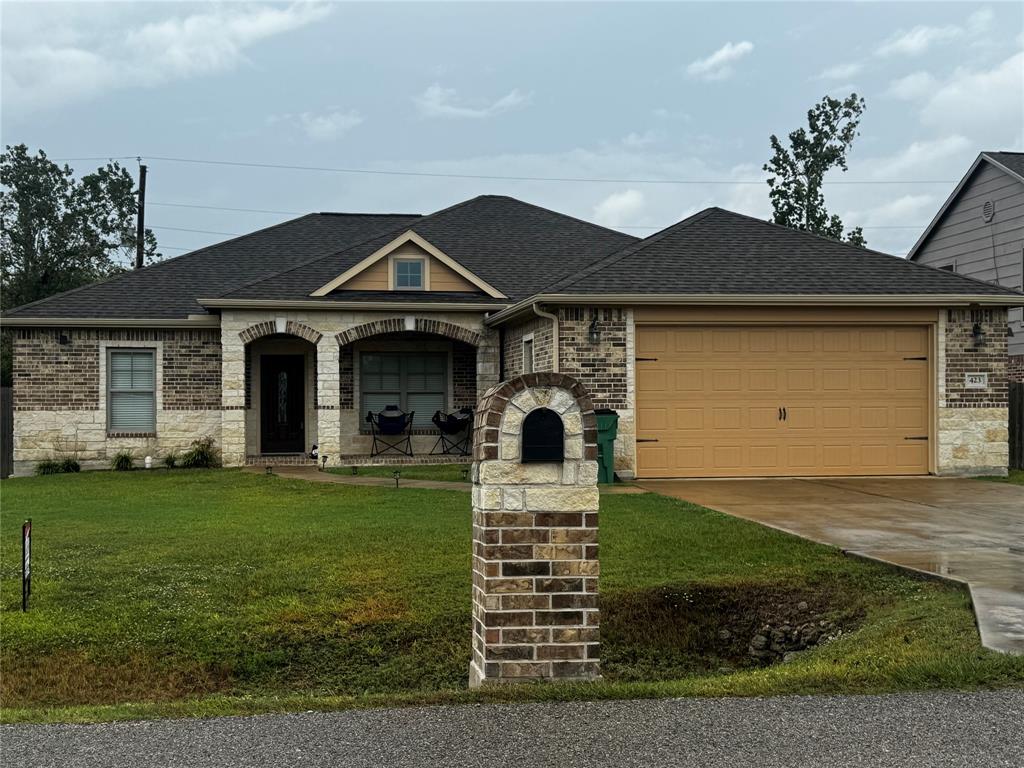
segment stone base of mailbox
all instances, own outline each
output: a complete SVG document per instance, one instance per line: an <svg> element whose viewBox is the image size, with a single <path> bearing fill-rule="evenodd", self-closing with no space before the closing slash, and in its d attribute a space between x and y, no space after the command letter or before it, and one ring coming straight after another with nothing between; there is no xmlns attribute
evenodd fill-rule
<svg viewBox="0 0 1024 768"><path fill-rule="evenodd" d="M558 374L544 373L521 376L490 391L481 401L476 418L473 477L473 654L470 672L470 686L494 683L553 680L591 680L599 677L598 542L598 511L596 426L590 398L575 380ZM565 459L561 462L520 464L521 427L527 413L543 406L561 415L565 433Z"/></svg>

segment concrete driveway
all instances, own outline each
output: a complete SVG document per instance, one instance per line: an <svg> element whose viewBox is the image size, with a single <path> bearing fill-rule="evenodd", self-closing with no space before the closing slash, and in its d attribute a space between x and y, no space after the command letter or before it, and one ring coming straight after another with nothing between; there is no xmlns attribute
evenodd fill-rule
<svg viewBox="0 0 1024 768"><path fill-rule="evenodd" d="M1003 652L1024 653L1024 487L969 479L915 478L826 478L818 479L659 480L639 482L642 487L858 554L967 583L971 592L983 645Z"/></svg>

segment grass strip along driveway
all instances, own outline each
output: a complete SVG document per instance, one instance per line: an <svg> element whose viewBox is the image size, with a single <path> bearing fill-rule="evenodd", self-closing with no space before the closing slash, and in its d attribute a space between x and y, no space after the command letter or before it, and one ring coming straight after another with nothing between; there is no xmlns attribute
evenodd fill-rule
<svg viewBox="0 0 1024 768"><path fill-rule="evenodd" d="M741 520L653 494L602 497L601 518L603 682L466 690L470 645L470 508L466 492L314 484L235 471L157 471L128 473L89 473L2 481L0 588L0 703L5 721L83 721L143 717L229 714L431 702L898 691L910 689L998 687L1024 685L1024 659L982 650L965 592L947 584L916 579ZM35 524L32 610L20 612L20 523L30 516ZM835 638L769 665L767 640L782 630Z"/></svg>

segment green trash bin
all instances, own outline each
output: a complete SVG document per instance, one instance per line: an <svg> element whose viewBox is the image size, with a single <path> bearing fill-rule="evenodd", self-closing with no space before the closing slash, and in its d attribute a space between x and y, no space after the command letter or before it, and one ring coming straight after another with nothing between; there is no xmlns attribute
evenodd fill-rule
<svg viewBox="0 0 1024 768"><path fill-rule="evenodd" d="M617 434L618 413L610 409L599 409L595 411L597 426L598 460L598 483L614 483L614 444Z"/></svg>

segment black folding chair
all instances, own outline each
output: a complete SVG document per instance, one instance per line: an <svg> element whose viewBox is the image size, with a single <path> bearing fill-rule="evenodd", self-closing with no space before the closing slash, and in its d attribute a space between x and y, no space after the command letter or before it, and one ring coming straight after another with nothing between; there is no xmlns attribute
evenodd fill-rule
<svg viewBox="0 0 1024 768"><path fill-rule="evenodd" d="M468 455L471 435L470 428L473 418L473 409L465 407L453 413L444 414L440 411L435 412L432 421L438 429L440 434L432 450L431 455L449 454Z"/></svg>
<svg viewBox="0 0 1024 768"><path fill-rule="evenodd" d="M414 455L411 440L411 434L414 412L405 413L396 406L389 405L386 409L376 414L369 411L365 419L370 424L373 441L371 455L373 456L392 451L411 457Z"/></svg>

